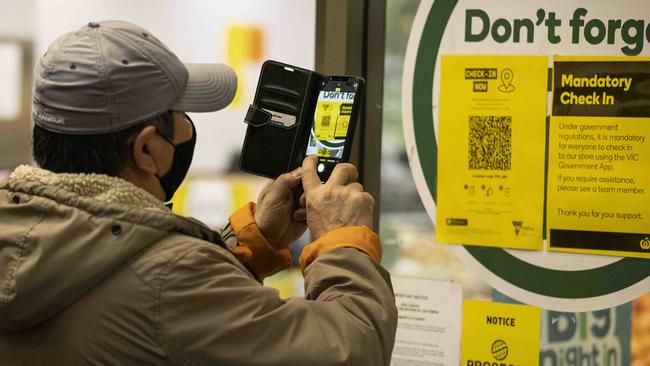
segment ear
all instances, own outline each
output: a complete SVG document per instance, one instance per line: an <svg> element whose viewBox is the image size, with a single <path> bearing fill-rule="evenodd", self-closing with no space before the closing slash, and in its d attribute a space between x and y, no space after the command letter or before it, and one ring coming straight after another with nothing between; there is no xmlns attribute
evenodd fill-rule
<svg viewBox="0 0 650 366"><path fill-rule="evenodd" d="M149 174L154 175L159 171L160 158L162 155L162 146L156 138L157 135L155 126L147 126L136 136L133 147L132 154L134 164L136 169Z"/></svg>

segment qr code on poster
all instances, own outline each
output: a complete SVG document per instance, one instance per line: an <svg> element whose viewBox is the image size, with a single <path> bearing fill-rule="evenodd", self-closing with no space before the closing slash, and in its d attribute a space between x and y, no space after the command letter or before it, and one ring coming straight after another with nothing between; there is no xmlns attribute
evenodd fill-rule
<svg viewBox="0 0 650 366"><path fill-rule="evenodd" d="M476 170L480 169L491 170L511 170L511 165L512 131L511 127L512 123L512 116L483 116L473 115L469 117L469 144L468 165L470 170Z"/></svg>

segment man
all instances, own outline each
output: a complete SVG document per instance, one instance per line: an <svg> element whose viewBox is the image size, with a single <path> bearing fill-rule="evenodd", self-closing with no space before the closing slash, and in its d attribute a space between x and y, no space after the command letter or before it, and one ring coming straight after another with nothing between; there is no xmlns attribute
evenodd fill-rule
<svg viewBox="0 0 650 366"><path fill-rule="evenodd" d="M172 214L166 206L189 169L197 132L186 113L220 110L230 102L236 89L236 78L230 67L215 64L185 65L148 31L126 22L113 21L90 24L55 41L36 66L33 102L33 154L39 167L20 166L0 187L0 365L131 365L154 364L193 365L215 364L232 365L389 365L396 324L396 311L389 276L379 264L382 255L377 235L371 231L373 200L356 181L357 171L351 164L340 164L326 183L322 185L315 171L315 158L307 158L300 169L279 177L261 192L257 205L252 203L233 213L226 228L215 232L199 222ZM306 298L280 299L276 290L261 286L261 279L291 265L287 246L303 233L308 225L315 240L302 251L301 265L305 278ZM306 193L298 199L301 185Z"/></svg>

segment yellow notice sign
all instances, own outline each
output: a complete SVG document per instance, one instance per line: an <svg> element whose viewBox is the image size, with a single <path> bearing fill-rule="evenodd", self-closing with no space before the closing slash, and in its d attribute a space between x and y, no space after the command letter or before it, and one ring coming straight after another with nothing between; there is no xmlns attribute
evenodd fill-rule
<svg viewBox="0 0 650 366"><path fill-rule="evenodd" d="M520 366L537 365L539 361L540 323L540 308L528 306L465 300L463 308L461 366Z"/></svg>
<svg viewBox="0 0 650 366"><path fill-rule="evenodd" d="M439 242L526 249L542 249L542 231L544 188L545 139L548 71L548 58L544 56L473 56L443 55L441 67L440 107L438 132L437 223L436 237Z"/></svg>
<svg viewBox="0 0 650 366"><path fill-rule="evenodd" d="M563 57L555 56L554 61L553 90L553 106L550 124L549 141L548 198L547 211L549 250L558 251L650 258L650 91L650 57Z"/></svg>

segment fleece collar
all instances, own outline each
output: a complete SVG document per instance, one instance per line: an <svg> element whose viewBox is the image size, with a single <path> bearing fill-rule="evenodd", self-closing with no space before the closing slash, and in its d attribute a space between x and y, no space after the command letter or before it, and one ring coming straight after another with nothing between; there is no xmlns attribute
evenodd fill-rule
<svg viewBox="0 0 650 366"><path fill-rule="evenodd" d="M70 173L54 173L50 171L27 165L21 165L11 174L8 180L28 181L56 188L84 197L93 199L110 204L120 204L164 211L169 211L167 207L159 200L148 192L123 179L100 174Z"/></svg>

